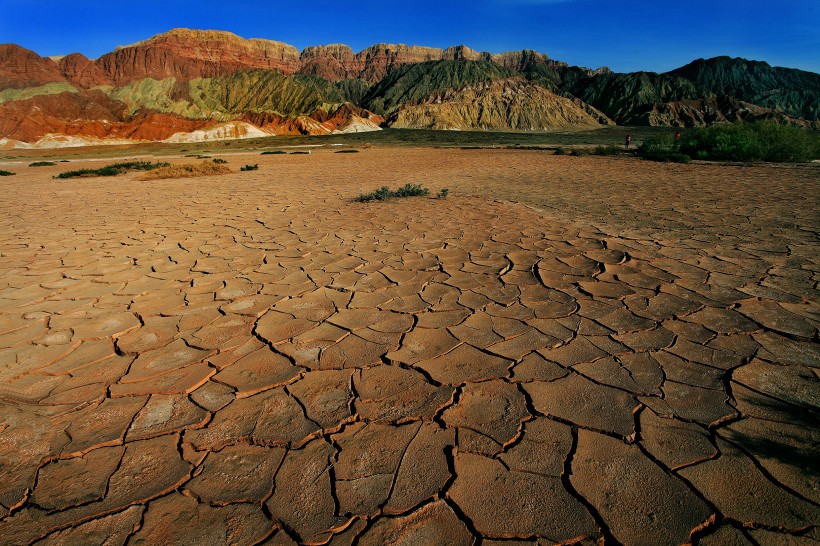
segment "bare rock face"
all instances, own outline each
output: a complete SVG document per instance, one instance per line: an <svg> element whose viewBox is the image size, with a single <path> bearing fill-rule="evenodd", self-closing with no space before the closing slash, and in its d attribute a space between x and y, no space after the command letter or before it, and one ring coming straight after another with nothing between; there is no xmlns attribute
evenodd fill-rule
<svg viewBox="0 0 820 546"><path fill-rule="evenodd" d="M247 40L228 32L175 29L166 33L155 36L143 42L120 48L101 57L97 62L103 73L118 85L148 77L159 79L174 77L185 80L202 77L212 77L230 74L239 70L252 68L275 69L287 74L294 74L299 66L299 51L292 46L280 42L258 39Z"/></svg>
<svg viewBox="0 0 820 546"><path fill-rule="evenodd" d="M41 57L32 51L13 44L0 44L0 89L17 89L42 85L46 83L65 81L56 63L51 59Z"/></svg>
<svg viewBox="0 0 820 546"><path fill-rule="evenodd" d="M421 104L409 105L401 108L390 121L393 128L512 130L547 130L565 127L600 126L602 118L606 119L603 114L593 115L571 100L559 96L544 88L519 79L510 79L476 84L458 90L446 90L432 95Z"/></svg>
<svg viewBox="0 0 820 546"><path fill-rule="evenodd" d="M364 61L364 67L358 77L373 83L382 79L393 69L403 65L433 60L441 60L444 53L442 49L416 46L409 46L402 44L377 44L362 51L356 56Z"/></svg>
<svg viewBox="0 0 820 546"><path fill-rule="evenodd" d="M301 53L299 73L316 75L332 81L357 78L364 68L364 64L361 58L354 53L351 48L343 44L333 44L324 46L314 46L308 47Z"/></svg>
<svg viewBox="0 0 820 546"><path fill-rule="evenodd" d="M112 80L105 75L98 65L98 64L79 53L73 53L60 59L57 63L60 71L67 80L78 87L87 88L113 84Z"/></svg>

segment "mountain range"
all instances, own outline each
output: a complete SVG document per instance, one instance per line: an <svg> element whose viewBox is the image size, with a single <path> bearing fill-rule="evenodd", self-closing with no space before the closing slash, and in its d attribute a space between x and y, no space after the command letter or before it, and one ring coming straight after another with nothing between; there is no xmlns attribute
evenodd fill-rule
<svg viewBox="0 0 820 546"><path fill-rule="evenodd" d="M135 44L118 48L93 61L78 53L48 59L14 44L0 45L0 147L42 147L141 141L179 142L285 134L316 134L377 130L382 127L464 130L538 131L617 125L698 126L727 121L767 119L820 128L820 74L772 66L764 62L725 57L698 60L670 72L615 73L606 68L591 69L569 65L532 50L492 54L460 46L443 49L416 46L377 44L355 54L348 46L338 44L297 49L285 43L260 39L244 39L229 32L175 29Z"/></svg>

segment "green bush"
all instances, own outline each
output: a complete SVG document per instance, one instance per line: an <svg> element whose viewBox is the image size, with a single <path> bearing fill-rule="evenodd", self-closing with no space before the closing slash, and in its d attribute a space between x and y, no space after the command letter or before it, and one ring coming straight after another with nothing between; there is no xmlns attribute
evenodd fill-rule
<svg viewBox="0 0 820 546"><path fill-rule="evenodd" d="M154 163L143 161L137 161L135 162L128 162L112 164L96 169L83 169L64 172L59 174L54 178L63 179L81 177L115 176L127 172L136 170L143 171L148 171L162 167L168 166L170 164L160 162Z"/></svg>
<svg viewBox="0 0 820 546"><path fill-rule="evenodd" d="M554 155L564 155L566 154L566 150L562 147L559 147L555 149Z"/></svg>
<svg viewBox="0 0 820 546"><path fill-rule="evenodd" d="M398 187L395 191L391 191L386 185L367 194L361 194L353 200L360 202L382 201L392 197L396 197L400 198L407 197L428 195L430 190L419 184L408 184Z"/></svg>
<svg viewBox="0 0 820 546"><path fill-rule="evenodd" d="M577 148L572 150L571 151L569 155L575 157L579 157L585 155L583 151Z"/></svg>
<svg viewBox="0 0 820 546"><path fill-rule="evenodd" d="M338 150L333 153L359 153L359 150L355 149L344 149L342 150Z"/></svg>
<svg viewBox="0 0 820 546"><path fill-rule="evenodd" d="M286 154L287 152L280 150L272 150L268 151L265 151L261 152L261 155L273 155Z"/></svg>
<svg viewBox="0 0 820 546"><path fill-rule="evenodd" d="M16 173L10 171L0 170L0 176L9 176L16 175Z"/></svg>
<svg viewBox="0 0 820 546"><path fill-rule="evenodd" d="M437 197L439 199L446 199L449 193L449 189L447 188L443 188L438 192Z"/></svg>
<svg viewBox="0 0 820 546"><path fill-rule="evenodd" d="M430 190L426 188L419 184L414 185L409 183L404 186L398 188L393 193L395 197L406 197L428 195Z"/></svg>
<svg viewBox="0 0 820 546"><path fill-rule="evenodd" d="M35 167L52 166L57 164L55 162L45 161L38 161L30 164L29 163L29 167Z"/></svg>
<svg viewBox="0 0 820 546"><path fill-rule="evenodd" d="M593 150L593 155L602 156L609 156L618 155L621 153L621 149L617 146L613 145L607 146L598 146Z"/></svg>
<svg viewBox="0 0 820 546"><path fill-rule="evenodd" d="M742 161L799 162L809 161L820 158L820 132L791 125L780 125L773 121L762 121L751 123L720 124L691 131L681 142L680 151L688 156L700 159Z"/></svg>
<svg viewBox="0 0 820 546"><path fill-rule="evenodd" d="M216 164L225 164L229 163L225 160L220 158L215 158L211 161Z"/></svg>
<svg viewBox="0 0 820 546"><path fill-rule="evenodd" d="M680 152L680 142L676 140L673 135L663 134L646 138L643 142L637 149L638 155L644 158L656 161L669 162L687 163L691 161L690 156Z"/></svg>
<svg viewBox="0 0 820 546"><path fill-rule="evenodd" d="M240 168L240 171L252 171L260 169L258 164L254 164L252 165L248 164Z"/></svg>

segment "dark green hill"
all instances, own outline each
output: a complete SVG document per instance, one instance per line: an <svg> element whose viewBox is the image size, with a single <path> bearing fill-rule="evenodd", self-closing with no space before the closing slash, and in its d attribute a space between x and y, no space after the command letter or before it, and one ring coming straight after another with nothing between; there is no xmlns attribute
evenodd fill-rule
<svg viewBox="0 0 820 546"><path fill-rule="evenodd" d="M221 77L192 80L189 87L190 101L206 111L213 110L228 113L236 113L249 111L260 112L274 112L280 115L293 117L314 112L318 108L328 108L348 102L358 103L370 86L362 80L343 80L335 83L317 76L305 75L284 76L281 72L273 70L252 69L245 70Z"/></svg>
<svg viewBox="0 0 820 546"><path fill-rule="evenodd" d="M692 82L679 76L649 72L637 72L624 74L603 74L577 79L569 83L563 90L579 98L583 101L600 110L619 124L644 124L645 114L659 104L682 100L707 98L708 96Z"/></svg>
<svg viewBox="0 0 820 546"><path fill-rule="evenodd" d="M808 120L820 120L820 74L790 68L774 67L765 62L723 56L709 59L700 59L667 73L688 79L704 89L719 95L726 95L764 107L782 111L793 116L802 117Z"/></svg>
<svg viewBox="0 0 820 546"><path fill-rule="evenodd" d="M430 61L402 66L389 74L372 88L363 99L362 106L378 114L387 115L393 112L401 105L425 99L435 92L462 88L470 84L519 76L514 70L483 61L444 60L440 61Z"/></svg>

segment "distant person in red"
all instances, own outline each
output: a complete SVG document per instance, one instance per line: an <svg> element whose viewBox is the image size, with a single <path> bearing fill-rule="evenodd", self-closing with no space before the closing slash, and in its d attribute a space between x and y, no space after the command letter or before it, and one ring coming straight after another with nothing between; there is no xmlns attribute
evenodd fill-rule
<svg viewBox="0 0 820 546"><path fill-rule="evenodd" d="M632 135L628 134L625 139L625 145L626 149L628 149L631 142L631 136Z"/></svg>
<svg viewBox="0 0 820 546"><path fill-rule="evenodd" d="M675 136L675 140L678 141L681 139L681 134L680 132L676 132Z"/></svg>

